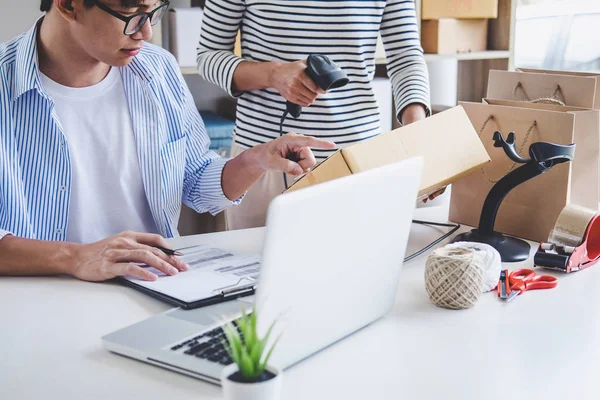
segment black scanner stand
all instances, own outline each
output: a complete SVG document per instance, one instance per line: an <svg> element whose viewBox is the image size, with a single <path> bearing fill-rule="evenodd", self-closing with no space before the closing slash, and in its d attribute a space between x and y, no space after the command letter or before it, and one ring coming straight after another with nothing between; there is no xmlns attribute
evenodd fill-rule
<svg viewBox="0 0 600 400"><path fill-rule="evenodd" d="M494 147L502 147L507 156L516 163L523 165L507 174L493 186L485 200L481 214L478 228L456 236L451 242L462 241L484 243L492 246L500 253L502 262L516 262L528 260L530 252L530 246L526 241L493 231L498 211L501 203L511 190L523 183L550 170L555 165L574 160L575 144L561 145L545 142L537 142L530 145L529 150L529 159L521 157L516 150L514 132L510 133L505 141L501 132L497 131L493 135Z"/></svg>

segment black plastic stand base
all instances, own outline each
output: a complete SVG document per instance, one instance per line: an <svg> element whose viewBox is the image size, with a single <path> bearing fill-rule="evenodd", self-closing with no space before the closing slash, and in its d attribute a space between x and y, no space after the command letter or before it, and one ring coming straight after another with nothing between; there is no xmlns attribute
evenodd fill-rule
<svg viewBox="0 0 600 400"><path fill-rule="evenodd" d="M495 232L490 235L480 235L477 229L474 229L470 232L457 235L452 241L453 243L461 241L468 242L474 242L487 244L495 248L500 253L502 262L518 262L528 260L530 253L530 245L523 240L508 236Z"/></svg>

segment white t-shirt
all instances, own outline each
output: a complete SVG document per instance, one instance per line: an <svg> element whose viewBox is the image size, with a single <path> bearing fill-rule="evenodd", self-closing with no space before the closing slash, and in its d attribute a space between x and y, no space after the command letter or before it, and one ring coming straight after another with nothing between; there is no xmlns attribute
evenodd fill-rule
<svg viewBox="0 0 600 400"><path fill-rule="evenodd" d="M72 175L68 224L66 237L69 242L88 243L94 242L126 230L156 233L157 228L152 215L142 182L131 119L119 70L112 67L105 79L93 86L82 88L73 88L60 85L42 74L42 84L55 103L55 109L68 145Z"/></svg>

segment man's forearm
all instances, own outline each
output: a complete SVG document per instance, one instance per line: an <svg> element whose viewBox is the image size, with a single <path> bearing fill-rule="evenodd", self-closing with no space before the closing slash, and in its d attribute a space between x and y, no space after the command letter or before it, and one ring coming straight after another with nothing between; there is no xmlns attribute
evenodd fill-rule
<svg viewBox="0 0 600 400"><path fill-rule="evenodd" d="M78 245L73 243L43 241L19 238L19 237L8 235L0 240L0 275L45 275L70 274L74 247Z"/></svg>
<svg viewBox="0 0 600 400"><path fill-rule="evenodd" d="M258 146L243 152L238 156L228 161L223 169L221 181L223 192L227 198L233 201L240 198L252 185L262 177L265 172L255 160L254 152L258 151Z"/></svg>
<svg viewBox="0 0 600 400"><path fill-rule="evenodd" d="M257 62L245 61L240 63L235 70L233 80L233 91L236 92L258 90L272 87L272 77L280 63L272 62Z"/></svg>

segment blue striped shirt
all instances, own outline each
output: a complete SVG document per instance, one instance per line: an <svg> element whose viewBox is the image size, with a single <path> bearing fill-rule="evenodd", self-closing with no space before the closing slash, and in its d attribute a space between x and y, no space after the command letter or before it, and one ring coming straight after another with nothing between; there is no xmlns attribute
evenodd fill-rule
<svg viewBox="0 0 600 400"><path fill-rule="evenodd" d="M305 108L298 120L288 117L284 124L284 130L318 137L333 141L341 148L356 142L381 134L379 106L371 84L375 74L375 55L378 36L382 37L387 59L387 71L391 82L397 115L410 104L419 103L429 108L429 79L418 32L414 0L315 0L278 0L266 2L262 0L206 0L197 57L199 74L207 80L218 85L232 95L232 82L235 69L243 60L261 62L289 62L306 59L309 54L325 54L345 71L351 81L348 85L319 96L311 107ZM246 148L278 137L280 120L285 108L285 99L273 88L244 92L238 99L235 142ZM236 56L233 52L237 29L241 29L242 58ZM321 160L333 153L328 150L315 150L316 157Z"/></svg>
<svg viewBox="0 0 600 400"><path fill-rule="evenodd" d="M221 177L226 160L209 150L210 141L191 94L172 55L157 46L145 44L139 55L128 65L120 69L128 105L133 127L137 153L122 156L138 157L142 180L153 217L160 233L167 237L176 236L182 202L199 212L217 213L232 204L222 192ZM54 109L54 103L41 84L36 40L39 21L27 32L0 46L0 238L9 233L25 238L59 241L65 241L71 190L71 169L69 148ZM97 118L111 118L108 114Z"/></svg>

